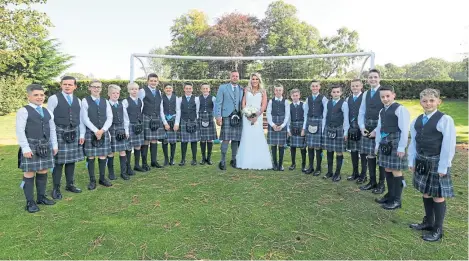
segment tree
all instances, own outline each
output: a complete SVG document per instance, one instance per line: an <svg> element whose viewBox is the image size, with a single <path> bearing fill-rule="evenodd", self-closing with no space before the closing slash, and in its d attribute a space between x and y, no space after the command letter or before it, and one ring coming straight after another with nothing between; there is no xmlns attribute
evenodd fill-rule
<svg viewBox="0 0 469 261"><path fill-rule="evenodd" d="M145 68L148 74L150 71L155 73L162 79L166 79L170 78L171 74L171 67L169 62L165 62L164 59L156 58L148 58L149 68ZM168 52L168 48L166 47L164 48L155 48L151 50L150 49L150 54L167 54Z"/></svg>
<svg viewBox="0 0 469 261"><path fill-rule="evenodd" d="M452 80L449 76L450 67L451 67L449 63L442 59L434 58L430 58L423 61L417 63L409 67L406 74L407 78L416 79L425 79L446 80Z"/></svg>

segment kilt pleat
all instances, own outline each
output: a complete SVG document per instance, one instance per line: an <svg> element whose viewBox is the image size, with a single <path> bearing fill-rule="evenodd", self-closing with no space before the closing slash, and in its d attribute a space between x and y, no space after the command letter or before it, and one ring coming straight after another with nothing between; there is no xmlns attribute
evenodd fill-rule
<svg viewBox="0 0 469 261"><path fill-rule="evenodd" d="M109 155L111 153L110 136L109 132L105 132L102 136L103 139L104 137L104 142L102 146L98 147L94 147L92 144L92 136L93 134L91 130L87 129L85 136L84 152L87 157L105 156Z"/></svg>
<svg viewBox="0 0 469 261"><path fill-rule="evenodd" d="M287 141L287 129L286 125L281 131L274 131L272 127L268 124L267 143L270 145L286 145ZM285 116L272 116L272 120L274 124L279 125L283 124L283 122L285 118Z"/></svg>
<svg viewBox="0 0 469 261"><path fill-rule="evenodd" d="M150 120L151 120L150 116L143 114L144 124L144 140L148 141L155 140L160 140L165 138L165 130L162 122L159 115L154 118L156 119L153 119L158 121L158 126L159 126L157 130L153 131L150 128Z"/></svg>
<svg viewBox="0 0 469 261"><path fill-rule="evenodd" d="M196 131L192 133L187 132L187 129L186 124L190 121L182 120L181 118L180 129L179 133L180 135L180 141L183 142L195 142L199 141L200 137L198 123L197 125L197 120L195 120L196 126Z"/></svg>
<svg viewBox="0 0 469 261"><path fill-rule="evenodd" d="M303 148L306 146L305 141L305 136L301 136L301 135L296 136L292 134L292 136L290 136L290 146L293 147ZM303 127L303 121L298 121L294 122L291 122L290 126L290 130L292 130L294 128L300 128L302 131Z"/></svg>
<svg viewBox="0 0 469 261"><path fill-rule="evenodd" d="M199 117L198 121L199 125L200 139L202 141L210 141L215 140L217 139L217 135L216 128L214 122L213 113L209 112L199 112ZM207 127L203 127L202 124L202 120L209 120L209 126Z"/></svg>
<svg viewBox="0 0 469 261"><path fill-rule="evenodd" d="M134 133L133 128L133 127L135 124L130 123L129 128L129 140L128 138L130 150L131 149L134 147L137 147L143 145L144 143L144 131L143 131L139 134L138 135Z"/></svg>
<svg viewBox="0 0 469 261"><path fill-rule="evenodd" d="M55 163L60 164L75 163L84 160L83 145L79 145L80 134L79 127L71 128L70 127L62 128L56 125L56 130L58 146L58 153L54 157ZM76 139L73 143L68 143L64 140L63 135L64 131L68 131L71 130L76 130Z"/></svg>
<svg viewBox="0 0 469 261"><path fill-rule="evenodd" d="M454 192L453 185L451 177L451 168L447 168L447 174L442 177L439 176L438 169L439 162L440 158L439 155L433 156L425 156L418 154L415 156L419 159L426 160L430 161L431 167L430 171L428 175L421 175L414 172L413 175L413 185L415 189L422 193L426 193L433 197L454 197Z"/></svg>
<svg viewBox="0 0 469 261"><path fill-rule="evenodd" d="M397 156L397 152L400 135L400 132L395 132L391 133L380 141L382 142L391 142L392 144L392 150L391 155L383 155L380 151L380 149L378 149L378 165L382 167L391 169L396 170L404 170L408 168L407 159L407 157L400 158Z"/></svg>
<svg viewBox="0 0 469 261"><path fill-rule="evenodd" d="M119 152L128 150L131 148L129 144L129 139L126 139L119 141L116 139L117 132L120 131L125 132L125 130L123 124L122 124L119 126L112 125L109 131L111 139L111 151L114 152Z"/></svg>
<svg viewBox="0 0 469 261"><path fill-rule="evenodd" d="M50 141L44 140L31 139L27 138L28 142L33 154L31 158L25 158L22 153L19 156L18 154L20 162L19 167L23 172L34 172L54 167L54 159L52 145ZM48 144L50 148L48 157L43 158L38 156L35 150L36 146L40 144Z"/></svg>
<svg viewBox="0 0 469 261"><path fill-rule="evenodd" d="M306 134L306 145L309 147L318 148L322 148L323 144L322 143L322 118L309 117L307 123L305 132ZM308 126L310 125L315 125L319 126L317 132L313 134L308 131Z"/></svg>
<svg viewBox="0 0 469 261"><path fill-rule="evenodd" d="M230 124L230 118L228 117L223 117L222 119L222 123L220 136L220 140L230 140L239 141L241 140L242 128L242 120L241 120L239 125L233 128Z"/></svg>
<svg viewBox="0 0 469 261"><path fill-rule="evenodd" d="M360 148L360 153L370 155L375 155L375 148L376 142L375 144L375 139L371 139L366 137L361 137L360 141L361 145ZM365 126L373 126L375 129L378 123L378 120L375 120L367 119L365 123Z"/></svg>
<svg viewBox="0 0 469 261"><path fill-rule="evenodd" d="M343 126L336 127L332 127L326 126L323 135L323 148L328 151L339 152L344 152L345 150L345 146L344 133ZM334 129L336 132L336 136L334 139L330 138L327 135L327 131L329 130L333 131Z"/></svg>

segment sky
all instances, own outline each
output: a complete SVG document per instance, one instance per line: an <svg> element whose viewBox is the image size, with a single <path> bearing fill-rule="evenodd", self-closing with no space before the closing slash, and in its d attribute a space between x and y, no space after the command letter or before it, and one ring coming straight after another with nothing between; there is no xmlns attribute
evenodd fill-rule
<svg viewBox="0 0 469 261"><path fill-rule="evenodd" d="M67 72L74 72L93 75L97 78L106 79L116 78L129 79L130 73L130 54L135 53L148 53L152 48L170 46L171 35L169 29L175 19L193 9L199 9L209 16L209 24L213 24L218 17L234 11L255 16L262 19L271 0L245 0L229 1L207 0L173 0L169 1L151 0L114 1L110 0L48 0L46 4L34 5L33 8L46 13L55 27L50 28L50 38L57 38L61 44L61 51L74 56L73 65ZM324 0L320 1L296 0L284 0L298 9L298 18L316 27L322 36L329 36L335 34L336 30L344 26L359 33L359 47L366 51L374 51L376 56L375 64L392 63L401 66L405 64L418 62L431 57L441 58L450 61L462 60L462 53L467 53L469 48L469 21L467 13L469 9L469 1L465 0L428 1L416 0L398 0L388 1L366 0ZM142 71L136 70L136 76L144 75Z"/></svg>

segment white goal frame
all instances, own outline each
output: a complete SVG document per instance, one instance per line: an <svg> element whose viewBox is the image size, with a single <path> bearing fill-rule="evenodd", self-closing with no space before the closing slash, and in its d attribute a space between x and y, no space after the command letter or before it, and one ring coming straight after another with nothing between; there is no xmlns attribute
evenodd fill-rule
<svg viewBox="0 0 469 261"><path fill-rule="evenodd" d="M295 60L302 59L323 58L346 57L354 57L365 56L366 58L363 62L360 72L360 75L368 59L370 59L370 69L373 69L375 66L375 52L358 52L356 53L345 53L323 54L300 55L290 56L241 56L237 57L229 56L191 56L171 55L155 54L135 53L131 54L130 59L130 82L134 82L135 76L134 72L135 66L135 58L142 64L142 68L145 70L145 66L139 57L154 58L174 59L185 60L223 60L227 61L240 60ZM145 71L145 75L149 74Z"/></svg>

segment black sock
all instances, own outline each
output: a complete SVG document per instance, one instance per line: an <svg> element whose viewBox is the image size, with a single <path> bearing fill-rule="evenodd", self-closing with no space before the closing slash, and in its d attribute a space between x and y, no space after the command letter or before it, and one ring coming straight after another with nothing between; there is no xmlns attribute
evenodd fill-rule
<svg viewBox="0 0 469 261"><path fill-rule="evenodd" d="M446 210L446 201L442 201L444 202L433 202L433 206L435 217L434 229L440 228L442 231Z"/></svg>
<svg viewBox="0 0 469 261"><path fill-rule="evenodd" d="M200 144L201 151L202 155L202 159L206 159L206 152L207 142L203 141L201 141Z"/></svg>
<svg viewBox="0 0 469 261"><path fill-rule="evenodd" d="M207 159L210 159L211 157L213 145L213 142L207 142Z"/></svg>
<svg viewBox="0 0 469 261"><path fill-rule="evenodd" d="M300 152L301 150L302 162L302 168L305 168L306 164L306 148L301 148Z"/></svg>
<svg viewBox="0 0 469 261"><path fill-rule="evenodd" d="M194 160L196 160L197 156L197 142L191 142L191 146L192 158Z"/></svg>
<svg viewBox="0 0 469 261"><path fill-rule="evenodd" d="M355 175L359 174L358 167L359 155L358 151L352 151L351 153L351 157L353 169L353 174Z"/></svg>
<svg viewBox="0 0 469 261"><path fill-rule="evenodd" d="M62 172L62 171L64 164L55 164L55 165L52 172L53 181L53 185L59 187L61 182Z"/></svg>
<svg viewBox="0 0 469 261"><path fill-rule="evenodd" d="M187 144L188 146L187 142L181 142L181 151L182 161L185 161L187 149Z"/></svg>
<svg viewBox="0 0 469 261"><path fill-rule="evenodd" d="M292 165L296 165L296 147L292 147L290 148L291 152L291 155Z"/></svg>
<svg viewBox="0 0 469 261"><path fill-rule="evenodd" d="M105 180L105 175L106 163L106 159L99 159L98 157L99 173L99 179L101 180Z"/></svg>
<svg viewBox="0 0 469 261"><path fill-rule="evenodd" d="M226 142L222 142L221 147L221 161L224 162L225 162L226 158L226 154L228 149L228 143Z"/></svg>
<svg viewBox="0 0 469 261"><path fill-rule="evenodd" d="M425 212L427 223L433 226L435 221L435 215L433 205L434 203L433 198L424 198L423 196L423 200Z"/></svg>
<svg viewBox="0 0 469 261"><path fill-rule="evenodd" d="M332 151L327 151L327 159L328 169L328 173L333 173L333 166L334 156L334 152Z"/></svg>
<svg viewBox="0 0 469 261"><path fill-rule="evenodd" d="M162 146L164 157L165 162L167 162L169 158L168 155L168 143L163 143Z"/></svg>
<svg viewBox="0 0 469 261"><path fill-rule="evenodd" d="M25 197L27 201L34 201L34 177L29 178L25 177L23 177L24 184L23 189Z"/></svg>
<svg viewBox="0 0 469 261"><path fill-rule="evenodd" d="M315 152L313 148L308 148L309 165L309 168L312 169L313 169L314 163Z"/></svg>
<svg viewBox="0 0 469 261"><path fill-rule="evenodd" d="M46 192L47 177L47 173L43 174L36 173L36 186L37 198L38 200L45 196Z"/></svg>
<svg viewBox="0 0 469 261"><path fill-rule="evenodd" d="M317 149L316 152L316 160L317 164L316 166L316 170L321 170L322 156L322 149Z"/></svg>
<svg viewBox="0 0 469 261"><path fill-rule="evenodd" d="M94 168L95 162L95 158L92 159L88 158L87 161L87 165L90 181L95 181L95 166Z"/></svg>
<svg viewBox="0 0 469 261"><path fill-rule="evenodd" d="M119 156L120 164L120 171L121 175L126 174L127 172L127 158L124 154L124 156Z"/></svg>
<svg viewBox="0 0 469 261"><path fill-rule="evenodd" d="M141 151L140 149L136 150L138 149L134 149L134 165L136 166L140 166L140 159Z"/></svg>
<svg viewBox="0 0 469 261"><path fill-rule="evenodd" d="M65 169L66 185L69 186L74 184L74 177L75 163L69 163L65 164Z"/></svg>
<svg viewBox="0 0 469 261"><path fill-rule="evenodd" d="M343 155L336 155L336 171L335 173L339 175L341 174L341 168L343 164Z"/></svg>
<svg viewBox="0 0 469 261"><path fill-rule="evenodd" d="M384 185L385 179L385 172L386 172L384 167L380 166L379 167L379 183Z"/></svg>
<svg viewBox="0 0 469 261"><path fill-rule="evenodd" d="M142 165L148 165L147 157L148 153L148 149L149 145L143 145L142 144L141 149Z"/></svg>
<svg viewBox="0 0 469 261"><path fill-rule="evenodd" d="M128 171L131 169L131 155L132 151L130 150L126 150L126 160L127 164L126 167Z"/></svg>
<svg viewBox="0 0 469 261"><path fill-rule="evenodd" d="M170 146L171 153L170 154L170 159L173 160L174 160L176 147L176 143L171 143Z"/></svg>
<svg viewBox="0 0 469 261"><path fill-rule="evenodd" d="M234 160L236 159L236 157L239 145L239 141L231 141L232 158L232 160Z"/></svg>
<svg viewBox="0 0 469 261"><path fill-rule="evenodd" d="M283 164L284 154L285 148L282 146L278 146L279 154L279 166L282 166Z"/></svg>
<svg viewBox="0 0 469 261"><path fill-rule="evenodd" d="M368 164L370 179L370 181L372 184L376 184L376 159L375 157L373 158L368 158Z"/></svg>
<svg viewBox="0 0 469 261"><path fill-rule="evenodd" d="M392 172L386 172L385 170L386 181L388 190L387 194L389 199L389 192L393 190L394 189L393 185L394 185L393 179L393 175Z"/></svg>
<svg viewBox="0 0 469 261"><path fill-rule="evenodd" d="M107 157L107 163L108 171L109 175L113 175L114 173L114 157Z"/></svg>
<svg viewBox="0 0 469 261"><path fill-rule="evenodd" d="M361 171L360 175L364 178L366 177L367 167L367 155L365 154L360 154L361 166Z"/></svg>
<svg viewBox="0 0 469 261"><path fill-rule="evenodd" d="M274 165L277 165L278 164L277 157L277 146L273 145L272 147L271 145L271 149L273 161Z"/></svg>
<svg viewBox="0 0 469 261"><path fill-rule="evenodd" d="M150 143L150 147L151 159L151 163L156 163L157 161L157 143Z"/></svg>
<svg viewBox="0 0 469 261"><path fill-rule="evenodd" d="M401 197L403 188L403 184L402 183L403 177L401 176L397 176L399 177L393 177L394 181L393 187L394 186L396 186L392 189L394 190L394 195L395 201L401 202Z"/></svg>

